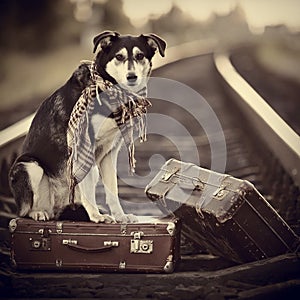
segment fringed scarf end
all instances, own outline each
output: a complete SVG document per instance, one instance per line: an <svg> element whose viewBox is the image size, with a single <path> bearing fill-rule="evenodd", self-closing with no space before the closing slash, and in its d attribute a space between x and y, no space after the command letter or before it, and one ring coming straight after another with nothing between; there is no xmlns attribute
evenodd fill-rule
<svg viewBox="0 0 300 300"><path fill-rule="evenodd" d="M72 209L73 210L75 210L75 188L77 184L76 180L74 177L70 179L69 196L69 202Z"/></svg>

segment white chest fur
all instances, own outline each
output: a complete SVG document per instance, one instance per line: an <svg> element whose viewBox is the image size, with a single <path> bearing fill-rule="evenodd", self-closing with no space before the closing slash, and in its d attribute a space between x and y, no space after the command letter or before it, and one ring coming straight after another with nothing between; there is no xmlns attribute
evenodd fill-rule
<svg viewBox="0 0 300 300"><path fill-rule="evenodd" d="M108 153L114 148L120 145L121 139L121 133L114 119L110 118L100 115L94 115L92 118L91 123L96 134L95 136L96 142L96 156L96 160L100 159Z"/></svg>

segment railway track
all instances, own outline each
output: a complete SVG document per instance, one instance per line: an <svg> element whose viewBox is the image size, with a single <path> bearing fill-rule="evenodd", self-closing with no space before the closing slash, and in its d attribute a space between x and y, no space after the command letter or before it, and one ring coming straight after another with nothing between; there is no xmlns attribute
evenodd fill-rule
<svg viewBox="0 0 300 300"><path fill-rule="evenodd" d="M179 51L180 55L172 54L170 60L153 71L149 92L153 106L149 112L148 133L148 142L136 145L137 168L135 177L129 176L125 149L121 151L118 163L119 185L120 198L126 211L142 214L157 214L156 207L145 197L144 188L157 172L164 161L172 157L191 162L253 182L256 186L299 235L300 205L299 179L300 171L299 161L300 156L299 137L270 107L263 109L265 102L239 75L231 64L226 53L214 54L194 44L192 48L184 46ZM285 292L299 288L299 261L294 255L279 257L261 262L236 266L219 258L198 254L193 247L183 247L185 254L193 252L194 256L184 255L179 272L169 275L115 275L85 275L81 278L86 281L85 287L75 285L81 275L73 274L63 284L59 283L63 274L44 274L42 279L38 280L39 276L30 274L3 276L12 288L12 281L18 288L13 290L12 296L42 295L45 290L45 283L51 278L50 289L55 297L62 297L67 289L71 297L85 292L94 298L96 289L104 297L119 297L123 292L125 298L166 297L177 299L185 297L194 289L194 297L204 297L215 294L225 295L229 298L250 298L273 294L274 290ZM17 155L31 120L32 116L0 133L1 186L0 184L1 243L7 246L4 239L9 236L5 228L9 219L15 215L15 206L8 189L6 175L10 165ZM99 184L98 193L99 205L103 197L103 189ZM6 249L2 247L1 257L7 257ZM8 266L4 263L4 272L11 272ZM270 270L274 278L268 278ZM250 280L258 274L259 279ZM180 288L173 289L176 282ZM182 49L191 49L189 54Z"/></svg>

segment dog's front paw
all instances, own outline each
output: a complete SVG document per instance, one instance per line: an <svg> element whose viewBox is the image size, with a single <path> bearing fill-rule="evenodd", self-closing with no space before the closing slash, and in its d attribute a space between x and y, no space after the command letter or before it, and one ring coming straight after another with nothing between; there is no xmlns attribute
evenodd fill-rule
<svg viewBox="0 0 300 300"><path fill-rule="evenodd" d="M115 220L119 223L136 223L138 222L138 218L135 215L131 214L117 214L115 215L114 216Z"/></svg>
<svg viewBox="0 0 300 300"><path fill-rule="evenodd" d="M32 211L29 213L29 217L35 220L36 221L46 221L50 219L49 216L49 214L45 211Z"/></svg>
<svg viewBox="0 0 300 300"><path fill-rule="evenodd" d="M90 216L90 221L97 223L116 223L116 220L111 216L106 214L102 214L98 213L100 214L94 214Z"/></svg>

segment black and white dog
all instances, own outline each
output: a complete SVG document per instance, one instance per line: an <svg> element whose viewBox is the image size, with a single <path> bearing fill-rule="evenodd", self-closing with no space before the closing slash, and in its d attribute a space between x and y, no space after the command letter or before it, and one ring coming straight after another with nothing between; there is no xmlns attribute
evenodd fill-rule
<svg viewBox="0 0 300 300"><path fill-rule="evenodd" d="M25 140L21 155L17 158L9 173L11 189L19 209L19 216L28 216L36 220L42 220L57 219L65 207L69 205L69 190L66 167L68 158L67 139L67 129L72 109L90 80L90 70L82 64L66 83L42 103L37 112ZM119 129L114 119L100 112L92 117L91 124L96 139L95 156L96 164L92 166L86 177L76 186L74 199L75 203L81 204L85 209L91 221L96 222L136 222L136 216L125 214L119 202L116 169L117 156L122 143L122 137ZM95 66L98 73L102 78L120 86L125 89L137 93L145 88L150 74L152 65L151 60L157 49L162 57L166 47L166 42L153 33L139 36L121 35L117 32L107 31L97 35L94 39L94 53L100 45L100 51L96 54ZM105 215L100 213L96 204L95 189L100 174L105 190L107 204L110 209L110 215ZM100 129L94 124L101 124Z"/></svg>

